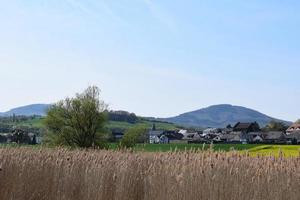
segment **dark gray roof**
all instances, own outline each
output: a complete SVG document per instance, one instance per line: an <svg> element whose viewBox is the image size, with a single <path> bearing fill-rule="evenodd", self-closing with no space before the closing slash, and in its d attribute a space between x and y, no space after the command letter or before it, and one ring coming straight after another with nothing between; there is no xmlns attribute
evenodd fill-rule
<svg viewBox="0 0 300 200"><path fill-rule="evenodd" d="M265 133L261 132L250 132L247 134L254 136L261 136Z"/></svg>
<svg viewBox="0 0 300 200"><path fill-rule="evenodd" d="M241 134L243 133L240 132L233 132L229 134L225 134L221 136L221 139L224 140L235 140L233 139L238 140L241 138Z"/></svg>
<svg viewBox="0 0 300 200"><path fill-rule="evenodd" d="M268 140L276 139L280 139L285 137L285 134L283 132L277 131L271 131L273 132L269 132L265 133L265 139Z"/></svg>
<svg viewBox="0 0 300 200"><path fill-rule="evenodd" d="M240 122L236 124L234 128L237 129L247 129L254 123L244 123Z"/></svg>
<svg viewBox="0 0 300 200"><path fill-rule="evenodd" d="M163 134L165 132L162 130L150 130L149 133L149 135L155 136L159 136Z"/></svg>
<svg viewBox="0 0 300 200"><path fill-rule="evenodd" d="M295 139L300 140L300 130L299 132L295 132L286 136L286 138L291 139Z"/></svg>

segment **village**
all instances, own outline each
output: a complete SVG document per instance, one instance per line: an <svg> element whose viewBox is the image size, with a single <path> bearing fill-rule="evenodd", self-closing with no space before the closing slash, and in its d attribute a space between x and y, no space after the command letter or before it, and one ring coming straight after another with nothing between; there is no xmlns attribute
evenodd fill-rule
<svg viewBox="0 0 300 200"><path fill-rule="evenodd" d="M162 130L157 130L154 123L152 128L149 132L149 143L152 144L180 143L203 143L208 144L213 143L236 144L300 144L300 124L296 123L292 124L287 130L283 131L268 131L266 132L262 130L257 122L253 122L247 123L238 122L232 127L230 125L224 128L208 128L202 131L184 130L186 129L170 131Z"/></svg>
<svg viewBox="0 0 300 200"><path fill-rule="evenodd" d="M188 144L264 144L280 144L293 145L300 144L300 123L295 123L290 126L284 131L266 131L261 128L257 122L251 122L247 123L239 122L233 126L229 125L224 128L208 128L200 130L189 128L190 129L167 130L157 129L155 123L153 123L152 128L147 131L145 139L141 141L141 143L158 144L183 143ZM43 137L33 131L19 128L15 128L9 133L4 133L0 134L0 143L30 144L31 145L42 144ZM116 143L122 139L124 135L124 130L113 129L111 135L111 141Z"/></svg>

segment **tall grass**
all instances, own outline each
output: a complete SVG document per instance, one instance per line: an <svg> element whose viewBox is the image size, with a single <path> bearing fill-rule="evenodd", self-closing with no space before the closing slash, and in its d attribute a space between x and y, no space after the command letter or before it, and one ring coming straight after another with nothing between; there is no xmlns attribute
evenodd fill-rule
<svg viewBox="0 0 300 200"><path fill-rule="evenodd" d="M73 200L113 200L174 200L178 199L183 200L213 200L217 199L224 200L246 200L250 199L257 200L300 200L300 157L286 159L282 157L252 157L233 152L227 153L200 152L140 153L114 151L78 150L71 151L62 149L32 149L24 147L20 148L0 148L0 200L41 200L46 199L52 200L59 199L64 200L68 199Z"/></svg>

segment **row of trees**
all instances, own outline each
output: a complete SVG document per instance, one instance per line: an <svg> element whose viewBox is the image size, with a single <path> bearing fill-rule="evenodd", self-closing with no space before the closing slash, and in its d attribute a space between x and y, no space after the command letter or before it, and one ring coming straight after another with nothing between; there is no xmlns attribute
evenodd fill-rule
<svg viewBox="0 0 300 200"><path fill-rule="evenodd" d="M0 123L11 124L24 122L38 118L41 118L41 116L33 115L35 116L22 116L13 114L12 116L6 116L0 117Z"/></svg>
<svg viewBox="0 0 300 200"><path fill-rule="evenodd" d="M272 131L286 131L288 128L288 126L283 122L278 121L274 120L273 120L263 128L263 131L267 132Z"/></svg>
<svg viewBox="0 0 300 200"><path fill-rule="evenodd" d="M108 117L110 121L117 121L132 123L132 124L137 122L138 121L138 117L133 113L131 113L124 111L109 111L108 113Z"/></svg>

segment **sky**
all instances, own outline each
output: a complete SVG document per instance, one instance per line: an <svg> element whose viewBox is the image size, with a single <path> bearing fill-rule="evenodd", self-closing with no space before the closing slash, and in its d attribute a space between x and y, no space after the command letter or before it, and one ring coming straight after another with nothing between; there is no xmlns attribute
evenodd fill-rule
<svg viewBox="0 0 300 200"><path fill-rule="evenodd" d="M168 117L216 104L230 104L244 106L258 110L273 117L294 121L300 117L299 101L300 97L299 81L300 77L300 0L254 0L248 1L240 0L103 0L0 0L0 112L18 106L36 103L52 103L81 91L90 85L96 85L102 89L101 98L108 104L110 109L130 111L142 116Z"/></svg>

